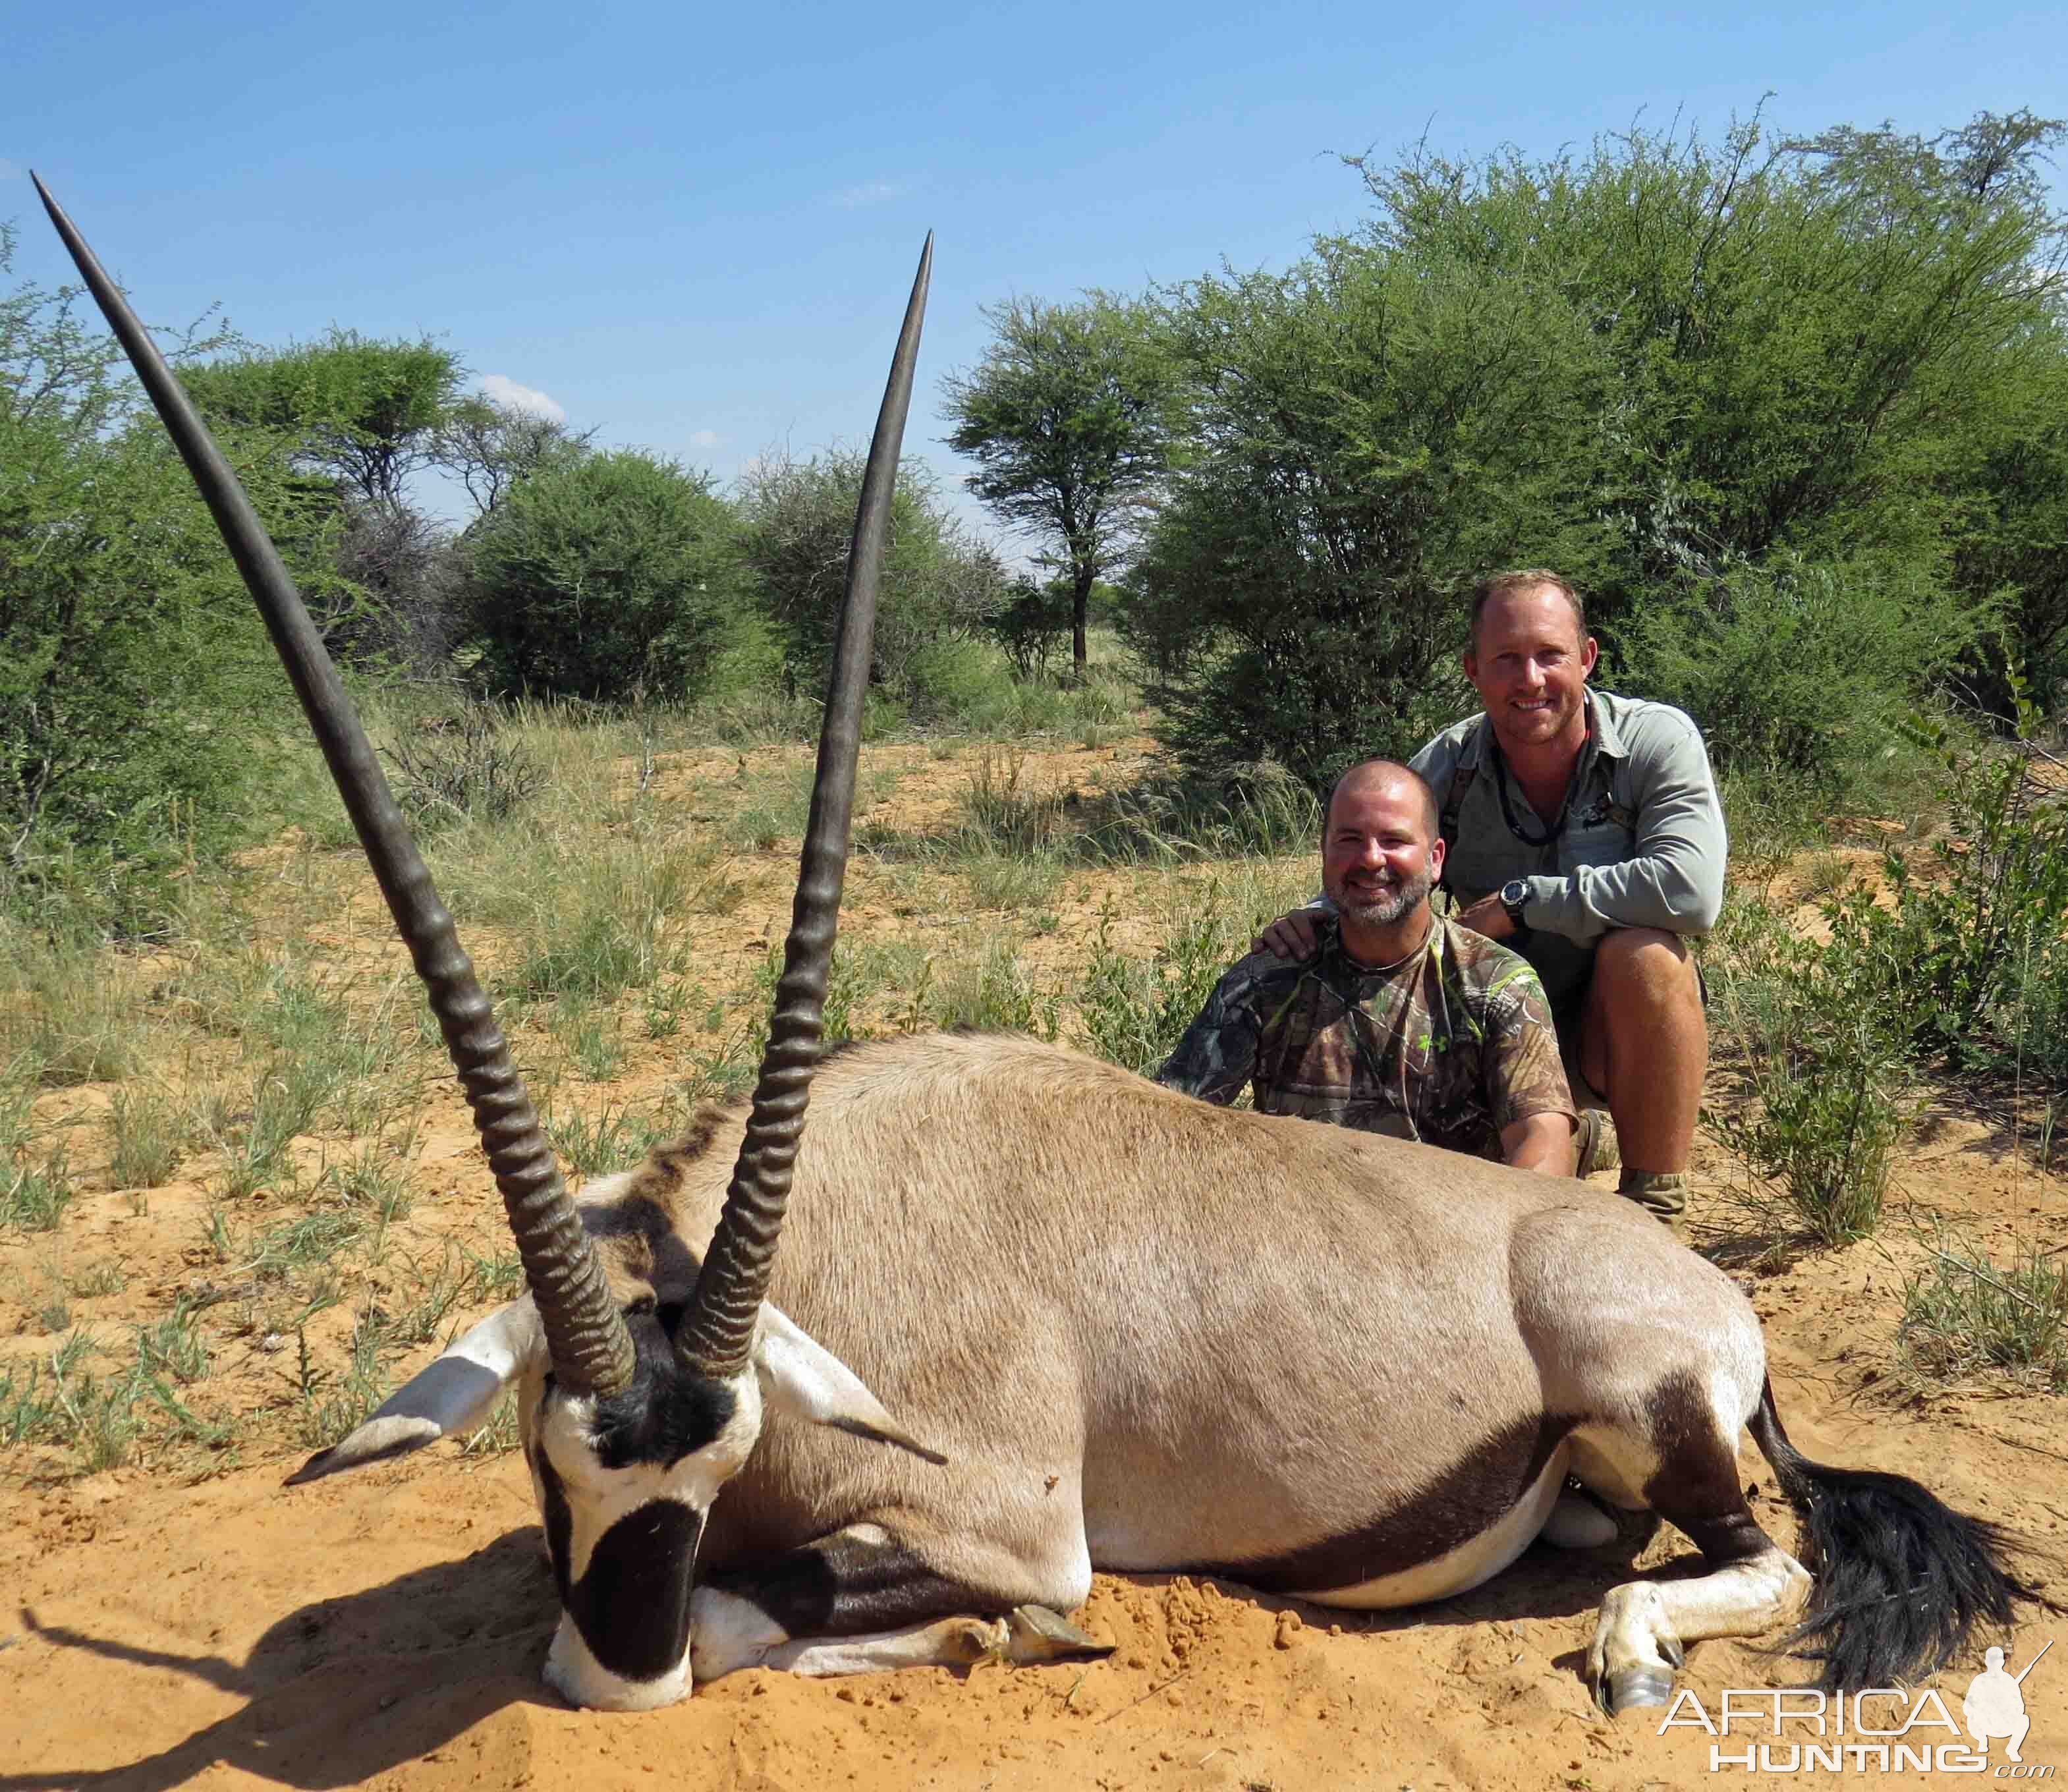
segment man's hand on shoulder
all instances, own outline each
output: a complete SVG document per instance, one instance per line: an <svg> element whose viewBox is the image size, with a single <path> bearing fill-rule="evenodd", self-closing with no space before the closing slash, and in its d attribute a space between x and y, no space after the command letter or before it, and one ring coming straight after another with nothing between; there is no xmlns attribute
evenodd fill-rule
<svg viewBox="0 0 2068 1792"><path fill-rule="evenodd" d="M1507 940L1517 931L1497 891L1457 912L1451 918L1457 923L1495 941Z"/></svg>
<svg viewBox="0 0 2068 1792"><path fill-rule="evenodd" d="M1305 908L1294 910L1266 925L1252 943L1252 952L1268 951L1281 960L1298 962L1313 955L1317 948L1318 938L1314 923L1317 911Z"/></svg>

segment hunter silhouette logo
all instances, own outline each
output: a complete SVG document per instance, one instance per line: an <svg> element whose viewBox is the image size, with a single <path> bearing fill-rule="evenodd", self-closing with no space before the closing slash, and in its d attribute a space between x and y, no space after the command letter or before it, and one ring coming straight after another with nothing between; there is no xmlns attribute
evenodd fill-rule
<svg viewBox="0 0 2068 1792"><path fill-rule="evenodd" d="M2054 1765L2025 1763L2021 1752L2030 1728L2022 1686L2053 1646L2050 1639L2018 1673L2007 1672L2001 1647L1986 1650L1985 1669L1972 1677L1955 1714L1952 1688L1881 1687L1828 1693L1814 1688L1728 1688L1712 1696L1713 1712L1693 1687L1679 1688L1657 1731L1694 1729L1708 1738L1708 1770L1796 1774L1818 1770L1845 1773L1907 1771L1986 1775L1998 1780L2054 1780ZM1989 1749L2000 1741L2005 1749L1993 1765Z"/></svg>
<svg viewBox="0 0 2068 1792"><path fill-rule="evenodd" d="M1973 1678L1961 1705L1964 1725L1980 1750L1986 1753L1993 1740L2002 1739L2007 1743L2005 1753L2009 1762L2021 1762L2020 1749L2031 1724L2025 1712L2021 1684L2053 1645L2051 1639L2015 1677L2004 1670L2004 1650L1993 1646L1985 1653L1985 1669Z"/></svg>

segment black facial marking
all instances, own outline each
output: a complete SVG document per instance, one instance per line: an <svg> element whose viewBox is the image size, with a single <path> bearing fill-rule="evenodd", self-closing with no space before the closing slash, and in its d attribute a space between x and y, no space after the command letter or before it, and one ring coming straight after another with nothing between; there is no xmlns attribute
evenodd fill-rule
<svg viewBox="0 0 2068 1792"><path fill-rule="evenodd" d="M541 1489L542 1517L559 1599L564 1608L568 1605L572 1540L572 1517L562 1481L542 1448L535 1447L527 1452Z"/></svg>
<svg viewBox="0 0 2068 1792"><path fill-rule="evenodd" d="M1019 1601L943 1576L895 1537L874 1541L841 1533L797 1549L732 1564L706 1574L704 1581L760 1608L792 1637L854 1635L902 1627L944 1615L1001 1615Z"/></svg>
<svg viewBox="0 0 2068 1792"><path fill-rule="evenodd" d="M653 1680L679 1665L689 1644L694 1560L702 1525L702 1514L676 1501L659 1500L641 1507L613 1525L596 1543L582 1578L572 1586L564 1603L598 1663L629 1680Z"/></svg>
<svg viewBox="0 0 2068 1792"><path fill-rule="evenodd" d="M675 1361L667 1319L680 1308L641 1301L622 1309L635 1349L634 1378L624 1391L596 1400L587 1432L600 1464L609 1469L636 1464L670 1465L713 1443L731 1423L739 1406L733 1388L725 1383L682 1374ZM548 1403L557 1396L557 1379L548 1372L543 1384Z"/></svg>
<svg viewBox="0 0 2068 1792"><path fill-rule="evenodd" d="M1249 1562L1197 1565L1197 1568L1272 1592L1314 1593L1349 1587L1429 1563L1481 1533L1514 1509L1542 1472L1556 1448L1577 1421L1547 1415L1536 1421L1516 1421L1488 1439L1445 1471L1407 1504L1352 1532L1321 1540L1283 1554Z"/></svg>
<svg viewBox="0 0 2068 1792"><path fill-rule="evenodd" d="M539 1440L527 1450L539 1486L543 1521L560 1603L599 1664L629 1680L653 1680L676 1668L687 1648L695 1556L705 1513L678 1499L655 1498L622 1516L596 1539L579 1580L572 1574L574 1517L568 1485ZM622 1392L596 1399L584 1431L595 1461L605 1470L668 1468L713 1444L734 1420L739 1402L731 1385L682 1373L675 1359L665 1309L643 1299L624 1311L637 1354L634 1379ZM549 1374L544 1397L548 1405L559 1398L557 1384Z"/></svg>

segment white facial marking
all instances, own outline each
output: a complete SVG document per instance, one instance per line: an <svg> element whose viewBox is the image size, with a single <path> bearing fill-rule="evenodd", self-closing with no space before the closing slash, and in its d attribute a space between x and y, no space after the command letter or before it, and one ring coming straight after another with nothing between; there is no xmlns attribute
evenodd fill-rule
<svg viewBox="0 0 2068 1792"><path fill-rule="evenodd" d="M599 1460L594 1446L595 1401L587 1395L549 1401L540 1426L539 1441L562 1483L571 1517L568 1573L571 1582L582 1579L597 1542L617 1522L646 1505L666 1499L706 1513L722 1486L743 1466L760 1432L763 1408L756 1378L750 1369L732 1381L735 1409L725 1427L712 1442L671 1464L639 1463L609 1468Z"/></svg>
<svg viewBox="0 0 2068 1792"><path fill-rule="evenodd" d="M612 1672L596 1661L572 1619L563 1612L546 1660L543 1676L548 1684L571 1704L580 1708L621 1711L650 1710L677 1702L690 1691L690 1655L665 1674L651 1680L631 1680Z"/></svg>

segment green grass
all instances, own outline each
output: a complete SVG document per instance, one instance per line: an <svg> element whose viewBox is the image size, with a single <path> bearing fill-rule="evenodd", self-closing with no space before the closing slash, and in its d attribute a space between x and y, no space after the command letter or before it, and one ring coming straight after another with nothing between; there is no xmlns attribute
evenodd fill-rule
<svg viewBox="0 0 2068 1792"><path fill-rule="evenodd" d="M1977 1244L1944 1236L1927 1241L1929 1260L1907 1278L1898 1337L1901 1365L1914 1380L1943 1383L1989 1375L2058 1394L2068 1392L2068 1265L2031 1246L2021 1250L2008 1265L1993 1261Z"/></svg>
<svg viewBox="0 0 2068 1792"><path fill-rule="evenodd" d="M31 1066L37 1082L52 1088L116 1081L134 1073L139 1066L146 1026L133 967L116 953L96 946L49 940L21 927L0 928L0 1055L13 1069Z"/></svg>
<svg viewBox="0 0 2068 1792"><path fill-rule="evenodd" d="M149 1086L124 1086L114 1090L104 1122L110 1150L109 1178L115 1187L136 1189L160 1187L170 1180L200 1136L193 1119L176 1101Z"/></svg>
<svg viewBox="0 0 2068 1792"><path fill-rule="evenodd" d="M235 1436L235 1423L197 1414L181 1392L206 1378L210 1360L189 1310L182 1305L155 1326L134 1329L130 1356L111 1362L91 1333L74 1330L45 1358L12 1362L0 1370L0 1444L49 1447L61 1452L70 1472L90 1474L124 1464L136 1457L140 1443L154 1431L173 1440L219 1451Z"/></svg>
<svg viewBox="0 0 2068 1792"><path fill-rule="evenodd" d="M1016 912L1040 908L1052 901L1065 876L1066 865L1057 856L1045 851L1020 854L985 851L975 853L963 862L961 874L972 908Z"/></svg>
<svg viewBox="0 0 2068 1792"><path fill-rule="evenodd" d="M0 1230L36 1232L55 1230L77 1195L65 1149L60 1143L36 1158L22 1152L0 1164Z"/></svg>
<svg viewBox="0 0 2068 1792"><path fill-rule="evenodd" d="M660 1136L656 1127L625 1107L605 1102L592 1114L579 1107L563 1115L548 1110L541 1114L544 1130L556 1153L581 1176L589 1179L629 1167L644 1159Z"/></svg>
<svg viewBox="0 0 2068 1792"><path fill-rule="evenodd" d="M936 1027L1022 1032L1052 1041L1059 1036L1062 1002L1060 993L1038 992L1008 941L993 938L979 951L957 951L942 969L934 969L922 994L926 1020Z"/></svg>
<svg viewBox="0 0 2068 1792"><path fill-rule="evenodd" d="M581 863L568 866L550 887L542 883L527 886L518 900L523 911L528 944L509 984L519 994L558 999L574 996L606 1003L631 990L649 988L679 967L680 950L669 938L673 918L688 909L710 876L698 854L682 845L633 840L610 843Z"/></svg>

